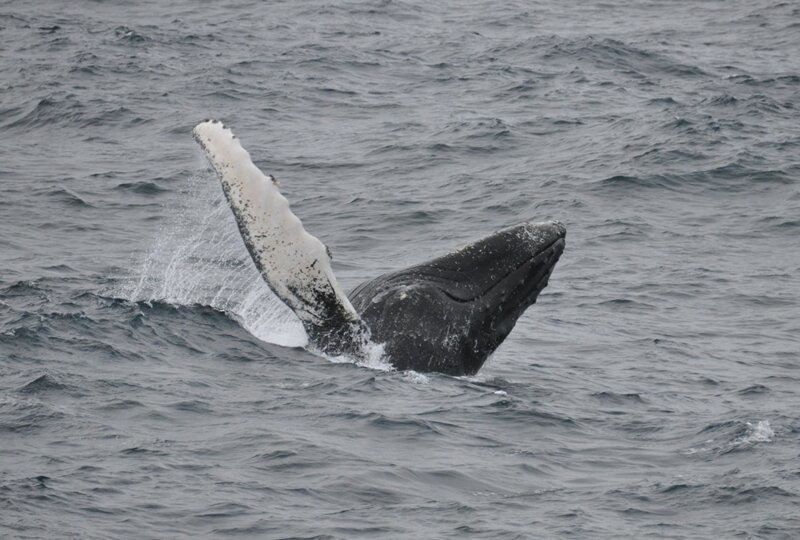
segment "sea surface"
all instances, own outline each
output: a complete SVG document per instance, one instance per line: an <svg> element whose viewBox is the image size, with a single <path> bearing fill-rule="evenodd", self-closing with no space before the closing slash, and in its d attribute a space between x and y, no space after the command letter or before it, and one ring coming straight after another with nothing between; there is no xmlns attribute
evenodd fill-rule
<svg viewBox="0 0 800 540"><path fill-rule="evenodd" d="M7 538L662 538L799 538L800 517L800 3L770 1L456 1L160 2L0 1L0 537ZM543 294L474 378L394 371L382 358L360 364L316 356L302 348L306 338L296 318L273 297L251 263L216 179L190 135L193 125L212 116L231 126L263 171L273 174L308 230L330 246L339 282L348 290L365 280L437 256L510 224L558 218L568 229L566 250Z"/></svg>

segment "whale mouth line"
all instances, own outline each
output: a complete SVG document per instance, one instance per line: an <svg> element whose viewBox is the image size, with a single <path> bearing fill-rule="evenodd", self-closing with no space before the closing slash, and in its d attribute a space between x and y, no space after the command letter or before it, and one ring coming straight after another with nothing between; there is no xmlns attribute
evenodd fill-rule
<svg viewBox="0 0 800 540"><path fill-rule="evenodd" d="M548 277L554 267L565 247L565 240L563 235L560 235L542 248L536 254L510 269L487 288L477 293L470 297L457 296L442 287L438 287L442 293L452 301L460 303L467 303L474 302L483 298L489 294L504 282L511 276L527 265L533 265L539 260L548 256L558 251L558 253L543 272L539 272L540 276L536 281L537 284ZM532 290L537 289L534 286Z"/></svg>

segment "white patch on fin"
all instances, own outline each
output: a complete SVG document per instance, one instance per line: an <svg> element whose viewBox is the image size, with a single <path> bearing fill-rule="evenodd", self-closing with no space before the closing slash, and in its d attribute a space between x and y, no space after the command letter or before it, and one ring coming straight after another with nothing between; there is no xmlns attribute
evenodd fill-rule
<svg viewBox="0 0 800 540"><path fill-rule="evenodd" d="M320 240L305 231L301 222L291 211L287 199L281 195L274 177L265 175L253 164L249 154L230 130L219 121L210 120L199 123L193 130L193 136L203 149L219 178L248 250L266 282L277 296L293 310L305 325L324 327L332 321L358 321L360 318L339 286L333 273L327 248Z"/></svg>

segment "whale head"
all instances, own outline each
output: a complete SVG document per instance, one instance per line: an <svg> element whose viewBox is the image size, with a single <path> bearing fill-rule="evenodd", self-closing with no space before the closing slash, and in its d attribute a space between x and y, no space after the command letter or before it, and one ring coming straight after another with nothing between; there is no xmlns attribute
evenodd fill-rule
<svg viewBox="0 0 800 540"><path fill-rule="evenodd" d="M439 258L406 269L381 276L358 287L348 295L354 307L370 330L373 341L386 344L385 351L394 365L400 368L442 372L459 375L475 373L509 334L520 316L537 298L546 285L556 263L564 250L566 230L559 222L525 223L506 228Z"/></svg>

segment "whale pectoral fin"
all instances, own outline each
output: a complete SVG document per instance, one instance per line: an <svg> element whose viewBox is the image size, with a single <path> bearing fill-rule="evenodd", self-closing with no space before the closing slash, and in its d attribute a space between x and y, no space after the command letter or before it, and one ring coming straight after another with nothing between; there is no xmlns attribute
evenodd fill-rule
<svg viewBox="0 0 800 540"><path fill-rule="evenodd" d="M292 212L286 198L281 195L274 177L265 175L253 164L249 154L229 129L216 120L209 120L196 125L192 134L204 151L221 182L223 190L235 217L243 240L254 262L271 290L296 313L314 342L315 336L324 336L344 325L361 328L363 324L344 292L340 288L332 271L328 249L321 241L306 231L301 222ZM327 353L331 347L326 343L313 343Z"/></svg>

